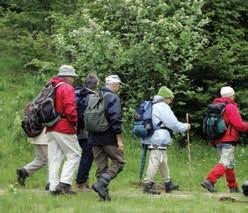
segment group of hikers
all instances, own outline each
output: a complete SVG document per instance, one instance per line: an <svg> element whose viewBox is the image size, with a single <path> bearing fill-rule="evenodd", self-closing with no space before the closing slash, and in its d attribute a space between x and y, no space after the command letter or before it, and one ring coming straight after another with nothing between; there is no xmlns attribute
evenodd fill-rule
<svg viewBox="0 0 248 213"><path fill-rule="evenodd" d="M121 115L121 105L118 93L124 84L120 79L118 75L110 75L105 78L105 85L98 92L97 88L99 81L96 75L88 74L82 86L74 88L73 84L77 75L74 68L69 65L62 65L59 69L58 75L49 81L55 88L54 108L61 115L53 125L44 125L39 134L34 137L30 137L31 143L34 144L35 152L35 157L33 161L22 167L16 170L18 183L24 187L27 176L31 176L33 172L48 164L48 179L45 188L53 195L68 194L72 195L80 191L94 191L98 193L100 200L111 200L109 193L108 185L122 170L125 164L124 149L121 126L122 122ZM141 138L141 143L147 147L150 152L149 161L145 178L144 177L143 189L144 193L155 194L159 194L162 192L156 187L154 178L159 168L164 186L165 193L168 193L180 187L171 181L168 163L167 150L172 141L171 132L183 132L188 131L192 126L188 123L179 122L171 109L170 104L173 102L174 96L173 92L166 86L162 86L152 100L152 125L154 130L153 134L147 137ZM214 185L221 176L226 175L227 185L231 193L239 191L234 169L235 165L234 151L238 140L238 133L248 131L248 123L243 121L238 110L238 106L235 101L235 92L232 87L226 86L221 88L220 93L221 98L216 98L212 103L224 103L223 118L228 127L222 136L212 141L212 144L216 147L220 157L219 162L214 166L201 185L210 192L216 192ZM96 165L96 182L90 187L88 180L89 176L89 172L92 166L93 159ZM245 182L242 187L244 195L248 195L248 182ZM72 189L73 178L76 171L76 190ZM98 113L94 108L97 106ZM60 167L62 168L59 176Z"/></svg>

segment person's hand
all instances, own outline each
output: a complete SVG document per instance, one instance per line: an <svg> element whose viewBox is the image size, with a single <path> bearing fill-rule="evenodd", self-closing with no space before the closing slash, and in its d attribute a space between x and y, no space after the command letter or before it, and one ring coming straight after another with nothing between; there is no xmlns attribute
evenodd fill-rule
<svg viewBox="0 0 248 213"><path fill-rule="evenodd" d="M117 146L117 150L120 151L124 151L124 145L122 141L118 141Z"/></svg>
<svg viewBox="0 0 248 213"><path fill-rule="evenodd" d="M191 124L188 123L188 129L186 130L190 130L191 128Z"/></svg>
<svg viewBox="0 0 248 213"><path fill-rule="evenodd" d="M117 150L120 151L124 151L124 143L123 145L121 134L117 134L116 136L117 144Z"/></svg>

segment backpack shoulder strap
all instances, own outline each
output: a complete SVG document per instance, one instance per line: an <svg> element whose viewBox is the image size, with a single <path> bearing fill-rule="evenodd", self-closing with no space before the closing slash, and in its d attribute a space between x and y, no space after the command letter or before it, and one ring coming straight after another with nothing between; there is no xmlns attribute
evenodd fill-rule
<svg viewBox="0 0 248 213"><path fill-rule="evenodd" d="M100 98L101 96L103 98L110 94L113 94L111 92L105 91L107 92L99 91Z"/></svg>
<svg viewBox="0 0 248 213"><path fill-rule="evenodd" d="M154 115L156 118L160 120L158 124L154 124L160 129L165 129L169 131L171 135L173 132L173 130L165 126L161 127L161 126L163 123L158 116ZM159 100L155 102L153 102L153 105L158 103L163 102L162 98L161 100Z"/></svg>
<svg viewBox="0 0 248 213"><path fill-rule="evenodd" d="M56 88L62 85L63 83L64 85L64 82L60 82L53 87Z"/></svg>

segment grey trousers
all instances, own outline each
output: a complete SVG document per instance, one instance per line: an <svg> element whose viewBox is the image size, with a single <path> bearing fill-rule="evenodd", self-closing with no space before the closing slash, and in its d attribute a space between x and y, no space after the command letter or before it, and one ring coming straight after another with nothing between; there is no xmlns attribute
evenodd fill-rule
<svg viewBox="0 0 248 213"><path fill-rule="evenodd" d="M117 146L97 146L93 145L93 154L97 169L96 172L96 178L98 179L103 173L107 173L111 178L111 179L115 178L118 174L118 173L122 171L123 168L125 163L124 156L124 152L120 151L117 150ZM111 160L111 164L109 166L109 159Z"/></svg>
<svg viewBox="0 0 248 213"><path fill-rule="evenodd" d="M35 157L32 162L31 162L24 166L24 168L28 173L30 175L34 172L38 170L42 167L47 164L48 160L48 146L46 145L34 144L35 152Z"/></svg>

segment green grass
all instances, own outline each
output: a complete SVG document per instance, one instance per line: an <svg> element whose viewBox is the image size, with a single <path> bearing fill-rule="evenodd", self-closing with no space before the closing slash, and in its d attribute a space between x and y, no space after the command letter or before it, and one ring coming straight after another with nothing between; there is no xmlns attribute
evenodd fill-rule
<svg viewBox="0 0 248 213"><path fill-rule="evenodd" d="M25 104L32 99L41 86L36 77L22 72L20 63L14 58L0 58L0 67L3 67L1 71L0 100L0 177L0 212L61 212L59 213L77 212L158 212L248 212L248 208L247 204L227 202L221 202L218 200L222 193L229 191L226 189L224 177L215 185L220 193L213 195L204 191L200 186L201 182L217 160L217 156L215 151L212 147L203 145L198 139L192 139L192 190L189 192L189 179L187 149L180 146L175 142L168 151L169 159L169 164L173 180L180 185L181 191L168 194L163 193L159 196L154 196L143 194L142 189L133 183L138 182L140 150L137 141L133 138L125 131L124 138L126 153L126 163L125 168L116 179L111 182L110 189L112 201L104 203L98 201L98 196L94 193L79 193L76 197L65 196L53 197L43 190L46 182L47 174L47 167L40 170L27 180L25 189L16 184L15 169L22 166L32 160L33 154L33 148L28 142L21 130L20 125L22 114L22 110ZM237 147L237 177L240 184L247 179L247 169L248 149L244 147ZM95 166L91 169L90 179L91 183L95 180L94 176ZM242 200L248 201L248 199L241 194L233 196ZM158 173L157 178L159 184L160 178Z"/></svg>

